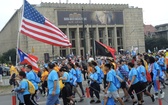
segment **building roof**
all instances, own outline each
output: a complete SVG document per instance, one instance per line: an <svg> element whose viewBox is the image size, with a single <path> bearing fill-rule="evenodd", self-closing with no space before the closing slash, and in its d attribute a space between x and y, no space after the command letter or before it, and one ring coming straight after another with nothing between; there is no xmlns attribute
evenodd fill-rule
<svg viewBox="0 0 168 105"><path fill-rule="evenodd" d="M161 27L168 26L168 23L166 23L164 24L157 25L155 26L156 28Z"/></svg>
<svg viewBox="0 0 168 105"><path fill-rule="evenodd" d="M150 25L144 25L144 34L147 35L149 34L147 33L153 33L157 31L157 30L154 26Z"/></svg>

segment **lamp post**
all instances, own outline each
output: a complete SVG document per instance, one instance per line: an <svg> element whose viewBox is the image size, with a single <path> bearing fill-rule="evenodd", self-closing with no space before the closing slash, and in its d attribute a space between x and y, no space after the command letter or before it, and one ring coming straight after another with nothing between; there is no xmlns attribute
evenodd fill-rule
<svg viewBox="0 0 168 105"><path fill-rule="evenodd" d="M82 6L82 20L83 30L82 35L83 33L84 43L83 41L84 47L84 58L87 59L86 52L86 41L85 32L84 19L84 15L83 10L84 10Z"/></svg>

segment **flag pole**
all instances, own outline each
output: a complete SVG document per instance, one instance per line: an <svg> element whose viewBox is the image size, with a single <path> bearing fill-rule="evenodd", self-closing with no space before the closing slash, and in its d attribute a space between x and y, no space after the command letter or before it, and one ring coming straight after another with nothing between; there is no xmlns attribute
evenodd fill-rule
<svg viewBox="0 0 168 105"><path fill-rule="evenodd" d="M19 12L20 14L19 10L20 9L17 9L18 17L18 29L19 27L18 31L17 40L16 53L16 67L18 64L18 50L20 43L19 44L20 40L20 31L22 19L23 15L24 7L24 0L23 0L23 4L21 9L20 10L22 10L22 15L20 16ZM21 17L21 18L20 19L20 17ZM20 22L20 23L19 24L19 22Z"/></svg>

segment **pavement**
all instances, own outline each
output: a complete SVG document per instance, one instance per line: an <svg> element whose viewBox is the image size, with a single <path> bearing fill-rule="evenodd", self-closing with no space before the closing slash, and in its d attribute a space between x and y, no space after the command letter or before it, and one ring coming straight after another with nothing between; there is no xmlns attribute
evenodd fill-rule
<svg viewBox="0 0 168 105"><path fill-rule="evenodd" d="M144 101L145 101L144 105L168 105L168 85L167 88L162 90L165 92L165 96L162 100L162 104L159 104L159 102L157 98L156 101L154 103L152 102L150 97L144 96ZM0 98L0 105L12 105L12 94L9 94L5 95L1 95ZM89 101L90 103L90 98L84 98L84 101L76 104L77 105L102 105L100 104L90 104ZM41 100L37 103L40 105L45 105L46 103L46 101L47 97L42 97L41 93L40 95L39 93L40 99ZM132 105L132 101L131 100L127 102L126 101L125 105ZM102 101L103 99L103 93L100 93L101 99ZM78 95L77 94L75 99L78 101L79 99ZM120 96L123 96L123 93L120 89ZM61 98L60 101L61 105L63 105L62 100ZM86 85L84 82L84 87L86 87ZM116 105L120 105L118 102ZM154 92L152 91L151 91L152 93ZM80 89L79 90L80 92Z"/></svg>

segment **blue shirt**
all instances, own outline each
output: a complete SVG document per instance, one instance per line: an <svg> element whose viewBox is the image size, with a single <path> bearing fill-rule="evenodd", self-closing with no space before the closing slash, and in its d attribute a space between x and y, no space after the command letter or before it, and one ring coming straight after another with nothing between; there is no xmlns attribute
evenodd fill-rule
<svg viewBox="0 0 168 105"><path fill-rule="evenodd" d="M96 71L95 73L91 73L90 76L91 79L98 82L97 79L98 81L98 75ZM93 83L93 81L90 82Z"/></svg>
<svg viewBox="0 0 168 105"><path fill-rule="evenodd" d="M116 74L122 79L124 80L124 77L119 70L116 70Z"/></svg>
<svg viewBox="0 0 168 105"><path fill-rule="evenodd" d="M67 78L67 80L62 80L62 82L70 82L70 78L68 73L66 72L65 71L62 77L65 78Z"/></svg>
<svg viewBox="0 0 168 105"><path fill-rule="evenodd" d="M48 77L48 81L47 82L48 86L49 94L52 94L52 92L54 88L54 81L56 81L57 82L56 87L55 94L59 94L60 92L59 80L57 72L54 70L53 70L49 73Z"/></svg>
<svg viewBox="0 0 168 105"><path fill-rule="evenodd" d="M136 69L134 68L132 68L129 73L129 80L132 80L133 78L133 76L135 76L135 80L133 81L132 85L137 84L135 83L139 82L138 75L138 73Z"/></svg>
<svg viewBox="0 0 168 105"><path fill-rule="evenodd" d="M106 80L109 82L110 82L110 88L109 86L108 91L113 92L118 90L114 84L113 81L115 81L114 78L115 74L113 70L110 70L107 74Z"/></svg>
<svg viewBox="0 0 168 105"><path fill-rule="evenodd" d="M26 79L23 79L20 83L19 87L20 89L24 89L23 95L25 95L30 94L30 93L28 89L28 83Z"/></svg>
<svg viewBox="0 0 168 105"><path fill-rule="evenodd" d="M95 69L98 71L96 71L98 75L98 83L101 84L102 82L101 73L100 75L101 71L101 68L99 66L95 66Z"/></svg>
<svg viewBox="0 0 168 105"><path fill-rule="evenodd" d="M38 90L38 85L35 81L35 76L34 71L30 70L32 71L26 73L26 76L29 81L31 81L35 88L35 90Z"/></svg>
<svg viewBox="0 0 168 105"><path fill-rule="evenodd" d="M141 65L137 67L137 69L139 76L139 80L142 82L147 82L146 75L146 71L144 66ZM143 76L143 74L144 74L144 75Z"/></svg>
<svg viewBox="0 0 168 105"><path fill-rule="evenodd" d="M152 72L155 77L157 75L159 70L160 70L160 67L156 61L153 65L153 67Z"/></svg>
<svg viewBox="0 0 168 105"><path fill-rule="evenodd" d="M82 82L83 80L82 76L82 72L81 72L80 68L76 68L76 72L77 82Z"/></svg>
<svg viewBox="0 0 168 105"><path fill-rule="evenodd" d="M128 65L125 64L121 66L122 68L123 69L128 72L129 72L129 70Z"/></svg>
<svg viewBox="0 0 168 105"><path fill-rule="evenodd" d="M75 69L72 68L69 73L70 83L73 83L73 78L77 77L76 76L76 72Z"/></svg>

